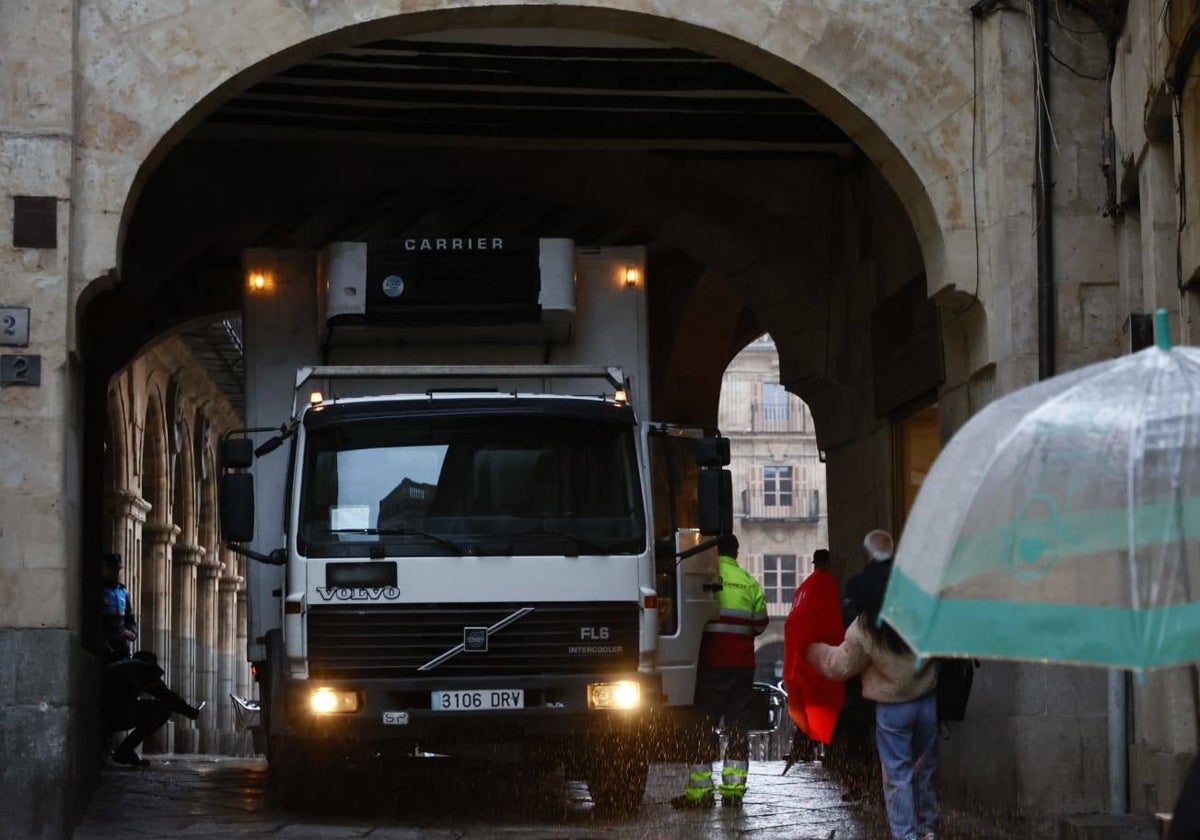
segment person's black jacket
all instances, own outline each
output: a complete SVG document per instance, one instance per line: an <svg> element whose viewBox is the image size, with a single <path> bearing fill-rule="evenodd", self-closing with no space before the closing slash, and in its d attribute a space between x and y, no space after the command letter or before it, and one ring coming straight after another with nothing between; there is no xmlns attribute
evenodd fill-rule
<svg viewBox="0 0 1200 840"><path fill-rule="evenodd" d="M842 610L846 628L865 610L872 606L878 607L882 602L894 561L890 558L882 561L870 561L863 570L849 579L845 586L842 599Z"/></svg>

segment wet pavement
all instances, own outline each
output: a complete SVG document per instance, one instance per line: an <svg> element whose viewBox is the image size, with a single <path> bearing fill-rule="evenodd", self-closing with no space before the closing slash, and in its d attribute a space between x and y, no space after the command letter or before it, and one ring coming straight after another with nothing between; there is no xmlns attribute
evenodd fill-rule
<svg viewBox="0 0 1200 840"><path fill-rule="evenodd" d="M199 837L366 838L373 840L496 840L520 837L538 840L624 840L638 838L818 838L822 840L885 840L887 831L881 802L874 796L855 802L843 801L843 791L819 763L797 765L782 778L783 762L752 762L745 807L682 812L673 811L668 800L682 789L685 773L683 765L653 764L645 797L637 812L624 817L597 813L583 783L565 781L560 775L518 777L502 766L483 767L428 758L406 773L332 776L307 792L300 810L284 810L276 800L264 760L186 756L157 756L151 767L135 769L109 765L103 769L100 784L74 837L80 840L107 838ZM939 837L949 840L960 838L1005 838L1010 836L963 814L950 813Z"/></svg>

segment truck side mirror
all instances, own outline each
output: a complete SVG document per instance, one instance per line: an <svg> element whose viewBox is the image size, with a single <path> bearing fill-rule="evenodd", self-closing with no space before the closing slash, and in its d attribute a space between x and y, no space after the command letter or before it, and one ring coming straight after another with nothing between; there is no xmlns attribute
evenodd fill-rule
<svg viewBox="0 0 1200 840"><path fill-rule="evenodd" d="M729 471L717 468L705 468L700 470L698 490L699 516L699 529L702 536L720 536L732 532L732 479Z"/></svg>
<svg viewBox="0 0 1200 840"><path fill-rule="evenodd" d="M251 542L254 537L255 509L254 504L254 476L247 472L221 474L218 486L220 523L223 539L232 542Z"/></svg>
<svg viewBox="0 0 1200 840"><path fill-rule="evenodd" d="M221 441L219 452L221 466L228 469L242 469L250 467L254 458L254 448L250 438L240 437L238 438L227 438Z"/></svg>
<svg viewBox="0 0 1200 840"><path fill-rule="evenodd" d="M699 466L703 468L717 468L728 466L731 459L729 437L705 437L696 441L696 459Z"/></svg>

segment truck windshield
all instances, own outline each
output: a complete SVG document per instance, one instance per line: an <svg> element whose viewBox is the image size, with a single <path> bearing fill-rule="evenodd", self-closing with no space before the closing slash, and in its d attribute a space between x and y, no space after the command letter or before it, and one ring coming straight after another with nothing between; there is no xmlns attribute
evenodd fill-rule
<svg viewBox="0 0 1200 840"><path fill-rule="evenodd" d="M634 444L634 426L591 419L521 414L512 416L388 417L320 427L308 430L300 508L299 549L309 556L362 556L366 544L381 547L389 556L635 554L645 549L645 519Z"/></svg>

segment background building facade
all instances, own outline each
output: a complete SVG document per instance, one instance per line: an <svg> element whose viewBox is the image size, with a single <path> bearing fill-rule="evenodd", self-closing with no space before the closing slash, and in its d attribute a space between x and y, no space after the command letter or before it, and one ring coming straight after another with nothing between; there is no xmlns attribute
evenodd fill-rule
<svg viewBox="0 0 1200 840"><path fill-rule="evenodd" d="M825 468L818 447L812 416L805 404L779 384L779 360L774 342L766 334L754 340L734 358L724 374L717 425L730 440L735 532L740 540L739 562L762 583L772 624L756 643L757 679L775 684L782 678L783 626L797 585L811 572L813 551L828 547Z"/></svg>

